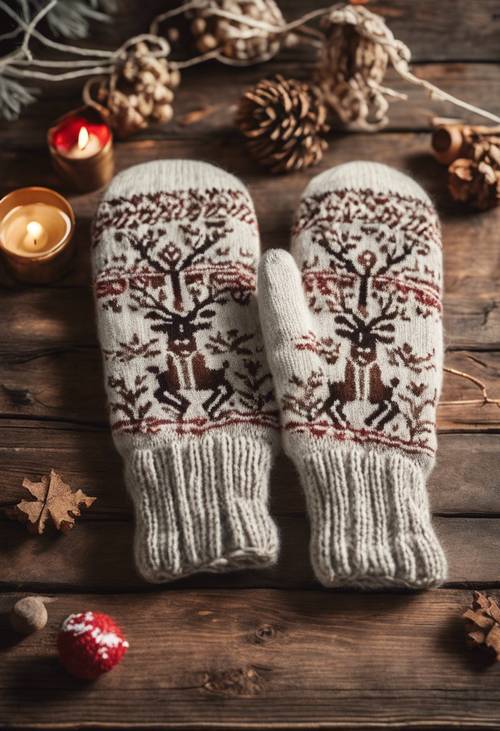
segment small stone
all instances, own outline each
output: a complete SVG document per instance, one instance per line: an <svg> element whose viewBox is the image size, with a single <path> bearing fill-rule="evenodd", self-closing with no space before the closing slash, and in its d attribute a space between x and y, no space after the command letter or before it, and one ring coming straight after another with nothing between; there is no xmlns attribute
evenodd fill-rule
<svg viewBox="0 0 500 731"><path fill-rule="evenodd" d="M42 598L35 596L28 596L16 602L10 613L10 622L13 629L17 632L21 634L27 635L44 628L47 625L48 615L46 607Z"/></svg>

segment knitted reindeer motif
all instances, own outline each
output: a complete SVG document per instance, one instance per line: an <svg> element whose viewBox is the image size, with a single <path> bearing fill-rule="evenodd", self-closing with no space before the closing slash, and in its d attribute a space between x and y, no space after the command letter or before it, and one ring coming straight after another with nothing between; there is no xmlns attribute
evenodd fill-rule
<svg viewBox="0 0 500 731"><path fill-rule="evenodd" d="M393 344L395 328L392 321L398 312L395 308L391 310L391 299L382 307L380 315L365 319L352 311L335 317L335 323L339 326L336 330L336 334L347 339L350 344L349 354L342 379L338 381L329 381L328 386L329 395L324 403L322 411L327 414L337 423L347 423L344 408L347 403L358 401L367 401L375 407L365 419L365 424L380 430L399 413L399 406L393 397L394 389L400 383L397 378L392 378L389 384L384 383L381 368L377 359L377 343Z"/></svg>
<svg viewBox="0 0 500 731"><path fill-rule="evenodd" d="M380 164L357 162L326 171L310 183L302 199L289 254L282 250L268 250L259 265L259 300L264 336L281 411L285 449L297 466L306 493L311 525L311 558L317 576L325 585L430 587L442 582L446 574L446 561L432 528L424 482L432 466L436 446L435 419L442 360L441 283L441 247L438 217L424 191L411 179ZM318 344L331 337L335 348L327 359Z"/></svg>
<svg viewBox="0 0 500 731"><path fill-rule="evenodd" d="M255 272L259 249L259 238L253 205L247 190L236 178L210 165L179 159L142 164L119 174L110 185L99 208L94 227L93 259L99 335L103 348L106 385L114 440L124 460L126 483L135 505L135 558L140 573L151 582L167 581L201 571L216 572L274 564L278 552L278 534L268 509L268 480L279 423L261 340L255 298Z"/></svg>
<svg viewBox="0 0 500 731"><path fill-rule="evenodd" d="M204 353L200 351L196 338L198 332L209 329L212 325L207 320L212 314L206 309L211 305L222 302L221 293L211 292L206 298L197 302L187 314L182 314L163 306L162 311L163 319L161 324L152 325L152 329L167 334L168 351L166 355L166 369L162 370L156 366L147 367L147 371L155 375L158 387L153 394L159 402L175 409L181 415L185 415L191 403L185 392L207 390L211 392L207 399L202 403L203 408L210 417L215 418L220 409L233 395L234 389L226 375L226 371L229 365L228 360L224 361L221 368L211 368L207 365Z"/></svg>

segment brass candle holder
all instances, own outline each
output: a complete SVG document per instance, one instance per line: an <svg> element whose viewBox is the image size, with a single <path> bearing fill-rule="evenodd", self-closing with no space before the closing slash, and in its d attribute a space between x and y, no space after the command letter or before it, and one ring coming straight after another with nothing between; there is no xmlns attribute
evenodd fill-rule
<svg viewBox="0 0 500 731"><path fill-rule="evenodd" d="M0 200L0 251L8 269L17 280L28 283L45 284L56 280L66 273L73 251L72 241L75 225L75 216L70 203L62 196L53 190L42 187L28 187L12 191Z"/></svg>
<svg viewBox="0 0 500 731"><path fill-rule="evenodd" d="M63 179L71 186L81 192L87 192L95 190L107 184L113 175L114 166L113 141L111 129L105 122L97 110L92 107L83 107L65 115L57 120L53 127L48 130L47 140L54 168Z"/></svg>

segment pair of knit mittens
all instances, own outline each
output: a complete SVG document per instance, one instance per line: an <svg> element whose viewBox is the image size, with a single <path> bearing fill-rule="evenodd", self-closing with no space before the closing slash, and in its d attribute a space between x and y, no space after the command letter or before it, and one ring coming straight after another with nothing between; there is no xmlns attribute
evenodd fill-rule
<svg viewBox="0 0 500 731"><path fill-rule="evenodd" d="M268 483L273 456L280 438L299 472L311 522L311 558L316 575L324 585L433 587L445 580L446 561L432 527L425 482L432 467L436 448L435 417L442 373L441 248L439 221L429 198L416 183L399 172L375 163L348 163L313 178L303 195L294 225L291 252L270 249L259 262L260 244L254 206L247 190L238 179L206 163L176 160L141 164L118 175L107 190L94 223L94 270L99 331L114 440L125 462L127 486L133 500L136 518L135 553L138 569L148 581L168 581L200 571L226 571L275 564L280 540L268 507Z"/></svg>

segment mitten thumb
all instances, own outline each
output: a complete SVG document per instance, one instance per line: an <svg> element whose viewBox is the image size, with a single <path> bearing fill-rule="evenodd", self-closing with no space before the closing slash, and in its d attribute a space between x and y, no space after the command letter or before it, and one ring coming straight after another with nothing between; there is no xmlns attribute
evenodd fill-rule
<svg viewBox="0 0 500 731"><path fill-rule="evenodd" d="M281 397L283 390L293 376L298 373L307 373L317 365L317 356L302 345L312 333L313 326L302 285L300 273L292 256L283 249L269 249L261 259L258 272L258 294L260 318L268 360L275 382L278 397Z"/></svg>

